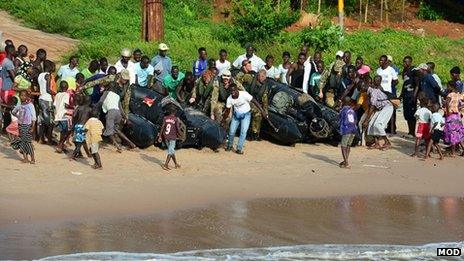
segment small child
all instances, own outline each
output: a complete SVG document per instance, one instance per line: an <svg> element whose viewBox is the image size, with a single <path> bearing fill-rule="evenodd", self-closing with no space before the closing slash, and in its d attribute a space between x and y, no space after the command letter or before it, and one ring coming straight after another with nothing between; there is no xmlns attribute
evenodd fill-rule
<svg viewBox="0 0 464 261"><path fill-rule="evenodd" d="M85 123L84 128L87 134L86 140L90 147L91 152L93 158L95 162L92 168L97 169L102 169L102 165L99 153L98 154L99 148L99 144L102 140L102 136L104 127L102 122L97 118L99 114L98 110L93 110L91 114L91 118Z"/></svg>
<svg viewBox="0 0 464 261"><path fill-rule="evenodd" d="M177 110L175 105L171 104L166 106L166 116L164 116L163 121L158 137L158 141L160 142L164 141L167 147L167 156L165 164L161 166L165 170L169 170L169 163L171 159L174 161L176 169L181 167L177 162L175 154L176 141L178 137L178 129L179 120L176 115Z"/></svg>
<svg viewBox="0 0 464 261"><path fill-rule="evenodd" d="M86 135L84 125L88 120L91 116L92 108L90 105L90 97L86 95L77 95L76 98L77 107L74 111L73 117L72 121L74 125L73 129L74 131L74 140L75 148L72 155L71 159L75 160L78 158L82 157L81 148L83 146L88 158L92 156L87 145L86 140Z"/></svg>
<svg viewBox="0 0 464 261"><path fill-rule="evenodd" d="M443 128L444 130L445 121L443 116L438 112L440 108L439 104L438 103L434 103L431 107L433 113L431 117L431 138L432 142L429 142L424 159L427 159L430 155L431 150L432 148L432 144L438 151L440 158L438 159L443 160L443 154L440 147L438 145L441 139L442 139L444 135Z"/></svg>
<svg viewBox="0 0 464 261"><path fill-rule="evenodd" d="M342 136L341 147L341 151L344 160L338 165L342 168L350 168L349 161L350 148L356 135L357 131L357 123L356 114L351 106L352 101L350 97L345 97L343 101L343 106L340 112L340 131Z"/></svg>
<svg viewBox="0 0 464 261"><path fill-rule="evenodd" d="M18 105L13 109L12 114L18 118L18 122L19 136L11 144L13 149L18 150L18 148L23 157L22 163L28 163L35 164L34 148L32 143L34 126L36 121L36 114L35 109L33 105L30 101L26 90L21 90L19 95L21 103L22 104ZM28 156L30 156L30 162Z"/></svg>
<svg viewBox="0 0 464 261"><path fill-rule="evenodd" d="M429 102L427 98L424 98L420 99L420 108L416 111L415 116L417 122L416 133L415 146L414 153L410 156L415 158L418 154L419 150L419 146L422 139L424 139L426 143L426 148L428 147L430 140L430 122L432 114L428 107L427 108L428 102Z"/></svg>
<svg viewBox="0 0 464 261"><path fill-rule="evenodd" d="M70 129L71 125L70 123L72 114L68 110L72 109L70 102L70 96L68 92L68 83L65 81L60 81L60 91L56 94L54 102L55 112L55 120L60 130L60 137L58 145L57 144L56 152L61 153L65 150L64 144L66 140L70 134Z"/></svg>

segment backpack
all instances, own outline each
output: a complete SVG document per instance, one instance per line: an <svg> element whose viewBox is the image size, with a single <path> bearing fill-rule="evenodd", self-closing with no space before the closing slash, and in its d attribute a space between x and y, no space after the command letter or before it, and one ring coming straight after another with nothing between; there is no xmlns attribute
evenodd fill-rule
<svg viewBox="0 0 464 261"><path fill-rule="evenodd" d="M283 91L281 91L277 93L273 97L271 105L273 109L282 114L286 113L286 112L289 108L293 106L294 102L292 96Z"/></svg>
<svg viewBox="0 0 464 261"><path fill-rule="evenodd" d="M182 141L183 143L186 139L187 128L185 124L182 120L178 118L177 123L177 139Z"/></svg>

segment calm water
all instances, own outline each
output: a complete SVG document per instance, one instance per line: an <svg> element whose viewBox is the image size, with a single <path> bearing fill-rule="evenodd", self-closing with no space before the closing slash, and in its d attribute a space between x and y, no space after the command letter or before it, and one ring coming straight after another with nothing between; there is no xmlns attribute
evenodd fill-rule
<svg viewBox="0 0 464 261"><path fill-rule="evenodd" d="M361 196L357 197L314 199L267 199L247 201L238 201L183 211L146 217L48 225L19 224L0 228L0 259L38 258L77 253L88 253L50 258L63 260L100 259L117 259L121 260L134 259L232 259L263 260L338 259L368 260L387 259L435 259L437 245L426 245L432 243L452 242L449 244L462 248L464 239L464 199L448 197L390 196L373 197Z"/></svg>

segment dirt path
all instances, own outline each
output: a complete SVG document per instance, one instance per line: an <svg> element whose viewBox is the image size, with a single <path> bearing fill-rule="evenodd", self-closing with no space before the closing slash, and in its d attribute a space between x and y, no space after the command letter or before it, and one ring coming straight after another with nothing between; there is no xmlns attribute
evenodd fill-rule
<svg viewBox="0 0 464 261"><path fill-rule="evenodd" d="M59 61L62 55L73 50L79 42L77 40L54 34L50 34L37 30L24 27L19 20L16 19L3 10L0 10L0 32L3 32L3 41L7 39L12 39L16 46L23 44L29 47L29 53L35 54L36 50L40 48L45 48L47 51L47 55L50 60Z"/></svg>

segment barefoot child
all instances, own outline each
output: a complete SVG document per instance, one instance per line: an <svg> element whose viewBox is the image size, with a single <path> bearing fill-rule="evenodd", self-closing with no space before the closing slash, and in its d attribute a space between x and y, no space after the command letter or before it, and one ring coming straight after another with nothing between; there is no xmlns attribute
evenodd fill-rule
<svg viewBox="0 0 464 261"><path fill-rule="evenodd" d="M443 158L443 154L439 145L440 140L442 139L444 134L443 131L445 121L442 115L438 112L440 108L439 104L438 103L434 103L431 107L432 108L431 125L431 138L432 142L429 142L424 159L426 159L430 156L431 148L432 150L432 145L436 148L438 152L440 157L439 159L442 160Z"/></svg>
<svg viewBox="0 0 464 261"><path fill-rule="evenodd" d="M430 110L429 110L427 106L428 104L428 99L423 97L420 101L420 108L416 111L415 116L417 123L416 131L415 146L413 154L410 156L415 157L418 155L420 142L424 139L426 143L426 148L428 147L430 140L430 122L432 114Z"/></svg>
<svg viewBox="0 0 464 261"><path fill-rule="evenodd" d="M98 154L99 148L99 144L102 140L102 136L104 127L102 122L97 118L99 114L98 110L93 110L91 114L91 118L85 123L84 128L86 131L86 138L87 142L90 146L91 153L93 158L95 162L92 168L97 169L102 169L102 165L99 153Z"/></svg>
<svg viewBox="0 0 464 261"><path fill-rule="evenodd" d="M35 164L34 148L32 142L34 126L36 121L36 114L35 109L31 102L30 102L27 94L27 90L21 90L19 95L21 103L22 104L18 105L13 109L12 114L18 118L19 137L14 140L11 144L13 149L18 150L18 148L23 157L22 162L27 163ZM29 162L28 156L30 156L30 160Z"/></svg>
<svg viewBox="0 0 464 261"><path fill-rule="evenodd" d="M343 107L340 112L340 130L342 137L341 145L341 149L343 160L339 165L342 168L350 168L349 161L350 148L353 142L355 136L357 132L357 125L356 114L351 106L351 97L346 96L343 101Z"/></svg>
<svg viewBox="0 0 464 261"><path fill-rule="evenodd" d="M72 115L69 114L68 110L72 109L70 101L71 97L68 91L68 83L65 81L60 81L60 91L56 94L55 99L53 104L55 109L55 113L54 118L60 130L60 137L59 142L56 148L56 153L61 153L66 150L64 144L66 140L70 134L70 120Z"/></svg>
<svg viewBox="0 0 464 261"><path fill-rule="evenodd" d="M167 156L165 164L161 166L165 170L169 170L169 163L172 158L175 164L175 168L180 168L180 166L177 162L175 152L176 141L178 137L178 124L179 120L176 115L177 110L175 105L169 104L166 108L166 115L163 119L163 123L159 133L158 141L164 141L167 147Z"/></svg>
<svg viewBox="0 0 464 261"><path fill-rule="evenodd" d="M88 158L92 156L87 145L86 140L86 135L84 125L88 120L91 116L92 108L90 105L90 97L86 95L77 95L76 98L77 107L74 111L73 117L72 121L74 125L73 128L74 132L74 136L73 140L75 145L75 148L72 155L72 159L75 160L78 158L82 157L81 148L83 146Z"/></svg>

